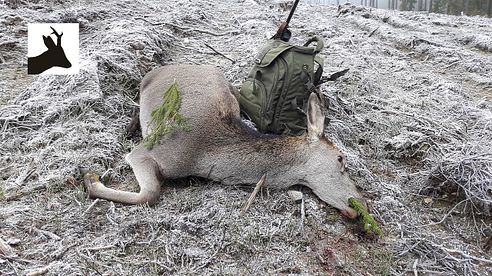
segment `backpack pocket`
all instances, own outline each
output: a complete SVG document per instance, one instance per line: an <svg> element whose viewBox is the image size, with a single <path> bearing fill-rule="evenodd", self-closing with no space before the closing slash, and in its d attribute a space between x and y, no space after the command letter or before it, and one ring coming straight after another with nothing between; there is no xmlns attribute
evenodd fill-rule
<svg viewBox="0 0 492 276"><path fill-rule="evenodd" d="M279 130L276 131L285 135L300 135L306 132L307 128L307 118L306 113L303 108L304 97L300 96L292 99L290 101L286 106L284 111L283 111L278 119Z"/></svg>
<svg viewBox="0 0 492 276"><path fill-rule="evenodd" d="M266 124L263 114L264 114L267 103L267 98L265 85L260 81L254 78L247 78L244 82L241 88L240 93L239 102L241 110L245 112L257 126L258 130L263 131L265 130Z"/></svg>

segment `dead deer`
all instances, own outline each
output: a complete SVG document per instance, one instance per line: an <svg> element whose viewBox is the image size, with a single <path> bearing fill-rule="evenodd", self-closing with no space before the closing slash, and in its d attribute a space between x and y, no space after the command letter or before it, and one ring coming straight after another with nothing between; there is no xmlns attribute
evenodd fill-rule
<svg viewBox="0 0 492 276"><path fill-rule="evenodd" d="M69 68L72 66L70 62L67 58L65 54L64 50L61 45L61 38L64 33L58 34L53 27L50 27L57 38L57 45L55 45L51 37L42 35L45 46L49 49L40 55L35 57L28 57L28 74L39 74L55 66L65 68Z"/></svg>
<svg viewBox="0 0 492 276"><path fill-rule="evenodd" d="M346 161L344 156L324 135L324 118L318 97L314 94L310 95L307 108L308 130L304 136L281 136L260 134L241 121L238 103L232 92L231 87L220 72L213 66L174 65L158 68L147 74L141 83L140 120L142 134L145 138L153 128L149 126L152 111L163 103L163 94L172 84L175 79L180 87L182 102L180 113L186 118L191 130L177 130L173 133L163 137L151 150L147 150L142 143L134 148L126 157L126 161L130 164L140 187L139 193L116 190L105 186L92 174L86 174L84 181L90 196L128 204L154 204L159 199L161 179L172 179L194 176L206 178L226 184L255 184L265 173L267 177L267 187L285 189L297 184L309 187L321 200L338 209L348 217L354 218L358 215L348 204L348 197L362 198L346 171Z"/></svg>

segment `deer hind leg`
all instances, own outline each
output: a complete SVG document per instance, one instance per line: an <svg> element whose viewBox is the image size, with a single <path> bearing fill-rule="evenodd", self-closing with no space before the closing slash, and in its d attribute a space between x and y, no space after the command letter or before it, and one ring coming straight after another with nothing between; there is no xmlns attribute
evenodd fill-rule
<svg viewBox="0 0 492 276"><path fill-rule="evenodd" d="M118 190L106 187L103 183L101 183L96 175L89 173L84 176L84 182L88 190L91 197L105 199L126 204L147 204L152 205L156 203L160 195L160 183L159 179L160 173L157 163L143 152L138 150L138 146L136 149L126 156L126 160L131 166L141 189L138 193Z"/></svg>

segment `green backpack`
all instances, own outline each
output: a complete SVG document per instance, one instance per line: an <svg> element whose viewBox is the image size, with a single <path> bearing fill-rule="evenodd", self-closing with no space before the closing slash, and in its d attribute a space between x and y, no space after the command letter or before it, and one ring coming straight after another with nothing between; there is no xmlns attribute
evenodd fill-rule
<svg viewBox="0 0 492 276"><path fill-rule="evenodd" d="M302 46L297 46L278 39L271 39L255 58L255 63L249 75L242 85L238 99L241 110L253 121L260 132L287 135L302 135L306 130L307 126L305 109L308 98L311 92L315 92L323 70L323 60L317 55L322 49L324 45L323 40L315 35ZM316 47L308 47L312 42L316 42ZM315 63L317 63L317 69L315 70Z"/></svg>

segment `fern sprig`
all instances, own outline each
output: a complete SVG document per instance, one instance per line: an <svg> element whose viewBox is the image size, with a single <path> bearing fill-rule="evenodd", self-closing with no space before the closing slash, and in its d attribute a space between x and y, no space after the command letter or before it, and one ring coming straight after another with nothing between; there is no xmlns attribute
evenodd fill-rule
<svg viewBox="0 0 492 276"><path fill-rule="evenodd" d="M374 233L379 236L380 236L384 235L379 225L372 215L368 213L367 209L366 208L361 202L354 198L349 198L348 203L349 201L349 206L353 208L359 215L363 224L364 230L368 233Z"/></svg>
<svg viewBox="0 0 492 276"><path fill-rule="evenodd" d="M150 151L159 141L161 137L172 134L175 131L179 129L189 130L191 128L187 123L187 119L179 113L181 106L181 94L177 83L175 80L164 94L163 99L163 103L151 112L151 120L149 124L152 131L144 140L144 146Z"/></svg>

